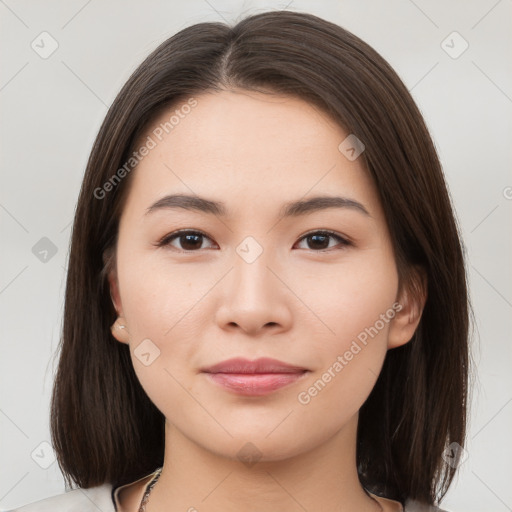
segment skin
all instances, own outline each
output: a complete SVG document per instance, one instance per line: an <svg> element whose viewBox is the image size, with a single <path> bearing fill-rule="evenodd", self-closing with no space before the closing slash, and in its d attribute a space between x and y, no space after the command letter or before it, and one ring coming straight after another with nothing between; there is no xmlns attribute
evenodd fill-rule
<svg viewBox="0 0 512 512"><path fill-rule="evenodd" d="M237 90L197 94L197 105L141 162L131 177L130 190L120 220L115 269L109 275L111 294L123 329L112 328L117 341L129 344L135 371L146 393L166 417L164 470L151 495L146 511L277 511L294 512L399 510L396 502L372 499L358 481L355 459L358 412L374 385L388 350L409 342L418 324L424 303L399 290L394 252L375 186L359 158L351 162L337 148L348 134L324 113L301 99ZM199 369L233 357L257 358L266 356L309 369L302 379L263 397L243 397L212 382ZM397 302L403 307L306 405L298 402L298 394L312 386L361 333ZM342 195L362 203L370 215L350 208L330 208L287 219L278 217L284 202L320 195ZM227 217L182 209L162 209L144 214L153 203L169 193L191 194L226 203ZM137 512L147 479L126 487L120 495L122 511ZM162 237L184 228L205 233L192 246L179 236L162 248L155 245ZM250 235L264 251L250 264L237 253L237 247ZM146 367L133 352L145 338L157 347L161 354ZM304 235L330 229L353 243L344 246L335 237L319 242ZM236 455L249 442L261 458L250 467ZM155 127L168 119L175 106L155 121Z"/></svg>

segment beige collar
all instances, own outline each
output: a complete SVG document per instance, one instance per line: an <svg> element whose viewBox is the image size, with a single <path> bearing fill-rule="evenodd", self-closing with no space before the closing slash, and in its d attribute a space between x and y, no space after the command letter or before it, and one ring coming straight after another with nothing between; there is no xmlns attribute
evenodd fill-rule
<svg viewBox="0 0 512 512"><path fill-rule="evenodd" d="M403 506L397 501L381 497L378 496L372 493L368 493L380 504L381 504L385 512L404 512ZM116 488L113 495L116 511L120 512L121 508L119 500L119 495L124 489L129 487L138 482L145 480L150 481L157 471L154 472L139 479L135 481ZM144 486L139 491L134 499L139 504L146 486Z"/></svg>

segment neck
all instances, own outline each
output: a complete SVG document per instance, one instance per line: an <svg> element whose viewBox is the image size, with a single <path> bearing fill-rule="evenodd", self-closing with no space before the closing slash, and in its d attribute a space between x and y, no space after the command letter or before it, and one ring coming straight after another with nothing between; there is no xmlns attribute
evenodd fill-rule
<svg viewBox="0 0 512 512"><path fill-rule="evenodd" d="M166 423L166 438L163 470L157 483L152 490L147 508L148 512L166 511L171 512L200 510L207 512L238 512L242 510L292 512L306 510L310 512L320 512L346 510L377 512L381 510L381 506L365 492L358 479L355 454L357 425L357 415L326 443L284 460L270 460L262 454L258 461L242 462L236 454L230 459L205 449L184 436L170 422Z"/></svg>

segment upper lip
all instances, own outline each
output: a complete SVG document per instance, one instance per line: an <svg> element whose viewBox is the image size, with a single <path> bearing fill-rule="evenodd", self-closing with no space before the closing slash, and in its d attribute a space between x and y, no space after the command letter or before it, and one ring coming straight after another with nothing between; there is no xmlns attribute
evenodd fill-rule
<svg viewBox="0 0 512 512"><path fill-rule="evenodd" d="M276 373L297 373L305 371L307 370L305 368L289 364L275 359L263 357L252 361L244 358L235 358L220 362L212 366L202 369L202 372L211 373L253 374Z"/></svg>

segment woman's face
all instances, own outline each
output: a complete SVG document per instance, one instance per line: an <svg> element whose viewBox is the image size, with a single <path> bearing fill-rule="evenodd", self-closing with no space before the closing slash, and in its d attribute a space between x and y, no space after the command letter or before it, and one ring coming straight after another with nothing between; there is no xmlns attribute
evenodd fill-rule
<svg viewBox="0 0 512 512"><path fill-rule="evenodd" d="M375 384L388 348L408 342L416 327L403 320L407 310L398 294L398 279L391 241L375 187L357 154L362 148L325 114L299 99L237 90L196 95L193 109L176 106L163 114L141 141L150 148L130 178L132 182L120 222L116 271L110 274L111 292L126 329L115 336L130 346L134 368L144 390L170 423L190 440L215 453L233 458L248 441L255 445L263 459L276 460L305 452L331 438L353 419ZM232 358L272 358L291 365L295 370L261 369L263 374L233 375L243 370L235 367L223 374L208 373L202 370ZM168 198L175 195L190 197L182 200Z"/></svg>

